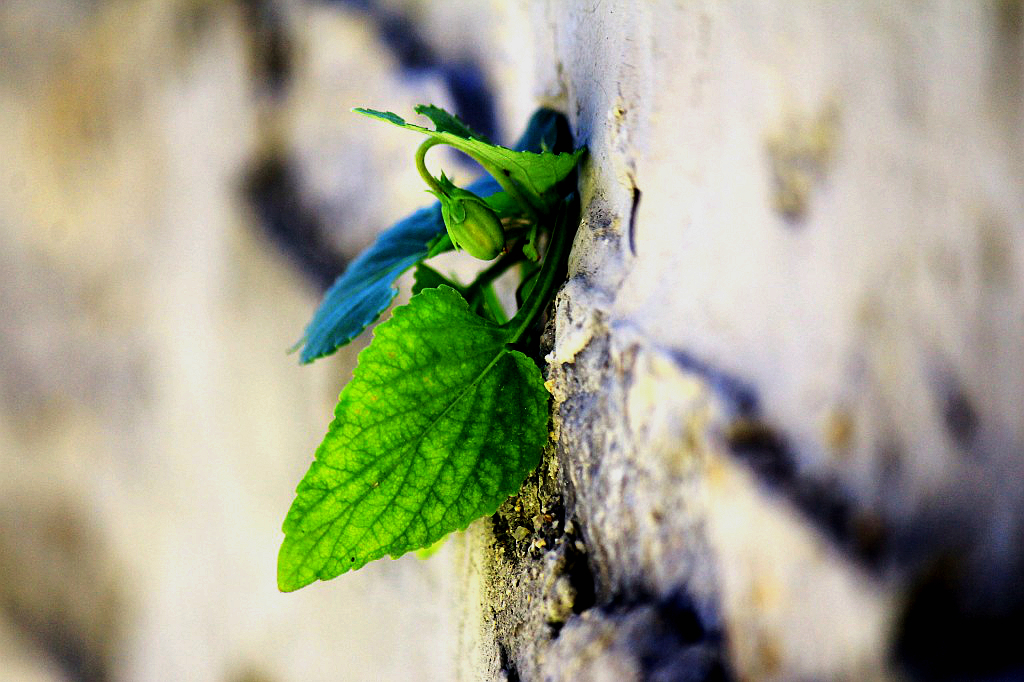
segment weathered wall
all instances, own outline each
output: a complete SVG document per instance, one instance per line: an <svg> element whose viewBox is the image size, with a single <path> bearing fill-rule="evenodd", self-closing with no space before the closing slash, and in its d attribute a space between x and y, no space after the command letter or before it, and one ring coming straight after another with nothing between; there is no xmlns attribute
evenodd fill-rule
<svg viewBox="0 0 1024 682"><path fill-rule="evenodd" d="M544 467L492 522L476 525L463 555L468 615L463 629L464 677L491 679L709 679L730 673L744 679L876 679L902 675L973 679L1024 667L1020 651L997 638L1024 625L1024 414L1024 307L1024 36L1020 3L620 2L532 2L511 25L528 25L533 41L532 93L563 107L591 154L583 173L584 216L571 261L571 279L558 298L548 374L554 398L554 433Z"/></svg>
<svg viewBox="0 0 1024 682"><path fill-rule="evenodd" d="M354 363L357 346L307 368L286 354L315 308L320 292L311 282L330 276L390 221L424 203L407 138L372 124L352 126L348 107L372 103L407 110L422 100L449 104L443 82L431 71L409 79L368 13L332 4L167 0L2 0L0 12L0 680L307 682L312 680L451 679L454 662L453 576L443 559L379 561L372 570L286 596L276 590L275 569L281 522ZM305 273L279 246L304 261Z"/></svg>
<svg viewBox="0 0 1024 682"><path fill-rule="evenodd" d="M1022 297L1024 285L1024 45L1021 3L454 1L15 0L0 3L0 655L8 679L244 680L395 679L463 679L875 679L902 675L975 678L1024 667L1018 648L1000 648L997 635L1022 628ZM453 107L507 141L540 102L563 109L591 154L583 173L584 218L548 338L555 431L544 464L514 500L430 560L381 561L331 583L280 596L273 577L280 522L359 348L304 369L283 354L311 313L321 286L380 228L423 201L406 134L344 114L356 104L405 111L426 100ZM463 628L455 634L448 599L461 579Z"/></svg>

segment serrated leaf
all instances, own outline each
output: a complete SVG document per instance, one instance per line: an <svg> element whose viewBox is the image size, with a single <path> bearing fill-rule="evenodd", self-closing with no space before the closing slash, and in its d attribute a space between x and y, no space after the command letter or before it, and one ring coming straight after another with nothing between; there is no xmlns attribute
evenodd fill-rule
<svg viewBox="0 0 1024 682"><path fill-rule="evenodd" d="M452 146L472 156L493 174L499 173L507 177L541 205L546 205L549 199L548 192L573 171L583 152L582 148L570 153L518 151L491 144L475 138L451 132L447 125L434 130L407 122L397 114L356 107L355 112L425 134Z"/></svg>
<svg viewBox="0 0 1024 682"><path fill-rule="evenodd" d="M301 484L284 524L285 539L279 552L278 581L282 591L295 590L316 580L326 580L387 555L394 557L430 544L479 517L493 513L536 465L547 435L548 399L539 368L522 353L509 349L510 332L471 313L464 299L452 288L425 289L376 329L373 342L362 352L352 380L342 391L332 424Z"/></svg>
<svg viewBox="0 0 1024 682"><path fill-rule="evenodd" d="M402 273L414 264L451 248L441 216L439 204L434 205L417 211L382 233L371 247L362 253L330 287L296 347L301 347L300 362L305 363L329 355L356 337L386 309L397 294L394 283ZM539 151L543 148L569 149L573 140L563 115L548 109L539 109L532 117L515 149ZM494 201L498 212L509 211L507 195L496 196L502 188L490 175L469 184L468 189L478 195ZM395 114L393 122L405 122Z"/></svg>
<svg viewBox="0 0 1024 682"><path fill-rule="evenodd" d="M414 111L427 117L434 123L436 130L455 134L461 137L472 138L488 142L485 136L473 130L458 117L434 105L416 105Z"/></svg>

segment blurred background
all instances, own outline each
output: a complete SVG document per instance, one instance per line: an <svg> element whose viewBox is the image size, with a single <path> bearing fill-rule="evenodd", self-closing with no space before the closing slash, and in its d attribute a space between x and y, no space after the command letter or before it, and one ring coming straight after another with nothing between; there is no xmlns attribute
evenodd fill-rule
<svg viewBox="0 0 1024 682"><path fill-rule="evenodd" d="M487 33L510 24L487 3L258 0L6 0L0 3L0 640L0 680L225 680L233 682L371 679L449 679L455 664L453 542L427 562L409 556L286 595L276 591L275 566L282 521L365 338L330 359L305 367L284 352L299 338L325 287L378 231L427 201L412 162L418 139L347 112L358 105L410 114L416 102L447 106L499 141L514 135L533 105L498 102L492 84L515 95L514 68L527 46L501 51Z"/></svg>

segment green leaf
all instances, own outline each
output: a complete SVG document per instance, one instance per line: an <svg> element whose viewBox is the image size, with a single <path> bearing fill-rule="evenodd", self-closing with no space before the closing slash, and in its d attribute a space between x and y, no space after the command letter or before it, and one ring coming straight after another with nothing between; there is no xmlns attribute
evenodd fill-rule
<svg viewBox="0 0 1024 682"><path fill-rule="evenodd" d="M426 116L434 123L436 130L443 132L449 132L460 137L477 139L488 143L487 137L474 131L458 117L434 105L418 105L413 109L417 113ZM394 116L400 120L399 116Z"/></svg>
<svg viewBox="0 0 1024 682"><path fill-rule="evenodd" d="M409 123L396 114L357 107L354 112L385 121L404 128L422 133L452 146L476 159L491 175L503 175L512 181L541 206L547 206L553 198L548 194L556 185L573 171L584 151L582 148L570 153L517 151L488 143L465 134L455 133L446 121L435 130ZM431 112L431 119L438 115L435 111L442 111L434 107Z"/></svg>
<svg viewBox="0 0 1024 682"><path fill-rule="evenodd" d="M491 195L483 198L487 205L497 214L501 217L513 217L522 215L522 209L518 201L517 201L507 193L503 191L498 191Z"/></svg>
<svg viewBox="0 0 1024 682"><path fill-rule="evenodd" d="M362 352L352 380L342 391L332 424L301 484L284 524L285 537L278 559L278 581L281 591L295 590L318 579L326 580L387 555L394 557L430 544L479 517L493 513L536 465L547 437L548 399L539 368L523 354L508 347L513 333L471 313L464 299L453 289L443 286L423 291L376 329L372 344Z"/></svg>
<svg viewBox="0 0 1024 682"><path fill-rule="evenodd" d="M330 287L296 347L302 347L300 361L305 364L331 354L357 336L378 318L398 293L394 283L409 267L425 259L452 249L441 215L439 203L435 203L408 216L381 234L372 246L361 254ZM474 193L483 193L490 202L488 193L503 194L496 182L489 178L483 178L468 186ZM495 200L499 208L505 201L500 197Z"/></svg>
<svg viewBox="0 0 1024 682"><path fill-rule="evenodd" d="M423 560L427 560L436 554L444 545L450 536L449 535L428 546L418 549L415 553L418 559Z"/></svg>

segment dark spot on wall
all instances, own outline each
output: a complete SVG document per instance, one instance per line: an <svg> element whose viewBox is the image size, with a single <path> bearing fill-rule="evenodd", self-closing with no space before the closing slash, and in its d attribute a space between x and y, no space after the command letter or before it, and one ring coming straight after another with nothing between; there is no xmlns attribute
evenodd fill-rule
<svg viewBox="0 0 1024 682"><path fill-rule="evenodd" d="M491 517L492 533L496 546L500 548L501 553L505 560L516 564L520 553L517 544L520 540L518 528L528 528L524 524L524 520L518 514L514 515L507 512L509 505L507 501L499 511ZM508 499L514 504L510 507L514 510L516 506L514 497Z"/></svg>
<svg viewBox="0 0 1024 682"><path fill-rule="evenodd" d="M372 0L333 0L335 2L363 12L372 25L376 26L380 39L396 58L402 68L413 73L430 71L438 74L444 81L451 95L456 114L471 128L491 139L500 139L493 93L481 65L467 58L454 59L438 54L420 31L415 18L401 13Z"/></svg>
<svg viewBox="0 0 1024 682"><path fill-rule="evenodd" d="M1011 231L1001 220L994 216L987 216L979 222L978 231L980 249L978 265L984 284L993 289L1005 290L1014 287L1016 280L1014 261L1014 244Z"/></svg>
<svg viewBox="0 0 1024 682"><path fill-rule="evenodd" d="M678 591L673 594L658 601L658 608L661 615L667 622L671 623L681 640L688 643L695 643L710 638L718 640L722 637L716 626L705 624L705 619L690 596L685 591Z"/></svg>
<svg viewBox="0 0 1024 682"><path fill-rule="evenodd" d="M246 28L250 65L256 84L275 97L283 94L292 74L294 49L289 28L286 23L281 4L272 0L237 0Z"/></svg>
<svg viewBox="0 0 1024 682"><path fill-rule="evenodd" d="M500 133L493 95L485 74L480 65L468 60L443 62L445 81L451 94L455 110L471 128L492 139L499 139Z"/></svg>
<svg viewBox="0 0 1024 682"><path fill-rule="evenodd" d="M838 546L867 567L878 568L889 552L893 533L883 515L859 507L837 478L806 475L799 471L795 456L785 438L775 429L754 417L740 417L733 421L725 433L726 443L731 453L750 467L759 479L774 491L784 496Z"/></svg>
<svg viewBox="0 0 1024 682"><path fill-rule="evenodd" d="M563 572L568 578L575 595L572 608L573 613L579 614L591 608L596 604L597 598L596 578L590 565L588 555L585 550L584 540L578 531L567 535L563 538L564 566ZM557 511L558 518L564 517L564 506L560 505ZM564 528L564 521L558 523L553 527Z"/></svg>
<svg viewBox="0 0 1024 682"><path fill-rule="evenodd" d="M1019 130L1020 103L1024 93L1024 3L1019 0L998 0L996 3L994 39L990 80L990 91L1003 120L1014 130Z"/></svg>
<svg viewBox="0 0 1024 682"><path fill-rule="evenodd" d="M972 399L963 385L954 363L940 357L931 359L928 375L932 394L946 430L955 444L965 451L969 453L979 427L980 417Z"/></svg>
<svg viewBox="0 0 1024 682"><path fill-rule="evenodd" d="M505 675L506 682L520 682L521 678L517 667L514 661L514 657L510 655L509 647L504 642L499 640L498 642L499 662L501 670Z"/></svg>
<svg viewBox="0 0 1024 682"><path fill-rule="evenodd" d="M116 578L102 559L108 555L96 530L86 523L80 509L69 500L33 499L28 503L7 502L0 511L0 608L3 616L28 640L60 668L64 678L78 682L103 682L111 678L111 665L118 642L119 618L122 612Z"/></svg>
<svg viewBox="0 0 1024 682"><path fill-rule="evenodd" d="M16 605L4 605L4 613L23 635L33 642L59 667L69 680L77 682L103 682L111 678L103 653L96 650L86 636L72 625L58 618L46 618L37 613L22 610Z"/></svg>
<svg viewBox="0 0 1024 682"><path fill-rule="evenodd" d="M812 190L823 183L831 166L837 144L839 115L838 104L828 101L814 115L792 114L780 125L766 136L765 146L773 184L772 196L775 209L792 227L804 220L809 209Z"/></svg>
<svg viewBox="0 0 1024 682"><path fill-rule="evenodd" d="M876 458L882 476L886 482L897 482L904 473L906 453L898 440L892 437L883 437L876 449Z"/></svg>
<svg viewBox="0 0 1024 682"><path fill-rule="evenodd" d="M969 447L973 441L978 429L979 418L972 402L959 386L954 386L944 395L942 409L943 419L947 430L957 444L963 448Z"/></svg>
<svg viewBox="0 0 1024 682"><path fill-rule="evenodd" d="M616 227L617 221L617 216L603 203L600 205L591 204L588 208L587 220L586 224L589 232L595 240L599 240L606 241L617 238L619 234Z"/></svg>
<svg viewBox="0 0 1024 682"><path fill-rule="evenodd" d="M348 260L331 249L325 238L327 232L317 212L303 202L294 169L281 156L271 156L257 162L248 175L244 184L245 195L255 210L258 222L267 236L322 290L326 290L345 269Z"/></svg>
<svg viewBox="0 0 1024 682"><path fill-rule="evenodd" d="M631 179L632 187L632 198L628 230L628 240L631 253L635 256L637 255L635 234L636 236L637 215L641 197L641 191Z"/></svg>
<svg viewBox="0 0 1024 682"><path fill-rule="evenodd" d="M740 418L731 423L725 435L729 450L751 468L758 477L776 485L787 483L795 477L796 469L792 456L785 441L779 433L765 424L750 418Z"/></svg>
<svg viewBox="0 0 1024 682"><path fill-rule="evenodd" d="M748 416L757 412L759 404L757 393L754 387L746 381L727 372L715 367L703 360L685 351L679 350L671 350L669 354L675 364L684 371L695 374L707 383L714 392L728 404L739 415Z"/></svg>
<svg viewBox="0 0 1024 682"><path fill-rule="evenodd" d="M897 659L914 679L942 681L991 680L1024 680L1024 648L1020 644L1020 635L1024 630L1024 592L1019 581L1016 594L1002 594L999 599L979 600L971 597L971 586L976 577L968 570L962 555L950 554L937 560L922 573L912 589L901 617L895 651Z"/></svg>
<svg viewBox="0 0 1024 682"><path fill-rule="evenodd" d="M437 55L419 31L413 18L380 6L375 2L358 2L353 4L363 10L377 27L379 37L397 60L402 68L408 70L429 70L438 60Z"/></svg>
<svg viewBox="0 0 1024 682"><path fill-rule="evenodd" d="M640 593L627 601L616 600L600 609L611 619L617 622L615 638L603 645L620 651L639 662L641 680L686 680L696 682L723 682L733 677L728 670L723 634L715 621L700 609L683 589L662 598Z"/></svg>

